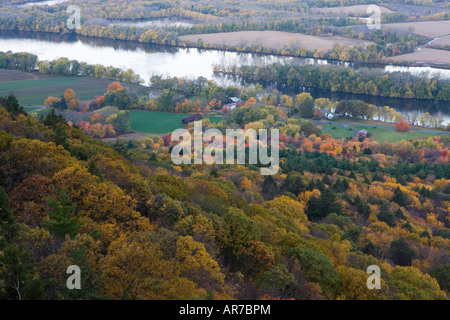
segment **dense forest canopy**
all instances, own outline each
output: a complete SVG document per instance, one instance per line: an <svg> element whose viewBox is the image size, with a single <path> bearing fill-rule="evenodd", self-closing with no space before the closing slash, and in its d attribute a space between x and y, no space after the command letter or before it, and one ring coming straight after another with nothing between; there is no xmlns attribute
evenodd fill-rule
<svg viewBox="0 0 450 320"><path fill-rule="evenodd" d="M51 61L40 60L36 54L1 50L0 67L6 76L17 75L16 86L41 83L47 94L37 109L23 107L13 92L0 97L0 300L71 299L188 300L234 299L359 300L448 300L450 291L450 135L442 117L432 118L428 112L405 116L388 106L378 106L356 99L336 101L321 97L313 99L308 89L405 99L450 101L450 84L448 80L399 72L390 73L363 67L275 64L252 66L218 65L212 71L247 80L254 85L224 87L205 78L191 79L156 75L144 80L134 71L58 57ZM401 22L444 21L450 19L450 4L440 0L281 0L206 1L154 0L70 0L51 5L22 5L36 0L0 0L0 30L63 34L74 39L78 36L161 44L174 47L190 47L371 63L393 63L392 57L420 51L430 43L432 36L408 28L402 31L387 27L371 31L366 30L366 4L376 4L383 8L382 23ZM171 156L178 142L169 133L177 127L194 137L194 118L201 122L201 135L208 130L224 135L230 130L279 130L279 171L266 177L260 173L265 164L174 164ZM336 43L326 49L309 48L296 41L278 48L254 42L234 45L208 43L199 38L193 42L180 36L241 31L264 31L268 30L301 33L317 39L335 39ZM134 132L130 123L131 116L165 124L172 117L173 127L164 127L160 133ZM44 82L63 78L72 84L82 79L93 86L88 98L80 98L77 87L54 90ZM80 291L67 288L67 267L75 265L83 271ZM367 286L368 268L375 266L381 270L381 289L371 291ZM67 27L68 6L80 7L81 27L73 29ZM397 140L375 140L370 129L396 134ZM239 145L247 159L251 150L249 140ZM210 147L208 139L202 139L201 151ZM161 26L137 24L162 20ZM344 117L337 129L333 117ZM449 49L445 45L434 49L442 53ZM408 132L419 125L428 129ZM342 39L356 45L339 45ZM342 139L330 134L339 130ZM150 87L139 85L150 79ZM219 147L214 153L227 151Z"/></svg>
<svg viewBox="0 0 450 320"><path fill-rule="evenodd" d="M170 160L171 141L165 138L158 141L149 138L135 143L117 143L112 146L88 137L79 129L52 113L40 121L25 114L13 95L0 99L0 243L1 297L6 299L113 298L144 299L224 298L367 299L448 299L450 232L449 208L450 194L449 138L443 137L380 144L372 141L337 140L326 134L308 132L308 121L289 124L303 127L300 132L280 136L281 171L275 176L262 177L256 166L174 166ZM250 125L277 126L266 113L276 114L276 110L263 106L249 105L232 113L232 118ZM86 286L75 292L65 287L66 267L73 264L83 267ZM382 269L382 290L365 290L366 267L377 264ZM226 128L223 123L213 124L204 119L204 128Z"/></svg>

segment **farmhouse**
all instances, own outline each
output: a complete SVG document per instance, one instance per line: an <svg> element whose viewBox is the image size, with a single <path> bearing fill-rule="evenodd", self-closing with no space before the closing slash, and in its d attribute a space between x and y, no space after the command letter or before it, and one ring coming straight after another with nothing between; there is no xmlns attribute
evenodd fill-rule
<svg viewBox="0 0 450 320"><path fill-rule="evenodd" d="M362 135L366 137L367 137L368 133L366 130L360 130L357 134L358 136Z"/></svg>
<svg viewBox="0 0 450 320"><path fill-rule="evenodd" d="M187 124L191 122L197 121L201 119L202 119L202 115L200 114L196 114L192 115L182 120L183 125L184 124Z"/></svg>
<svg viewBox="0 0 450 320"><path fill-rule="evenodd" d="M231 111L236 109L237 105L238 104L232 103L228 104L227 103L224 107L225 109L225 107L229 110Z"/></svg>
<svg viewBox="0 0 450 320"><path fill-rule="evenodd" d="M235 97L230 97L228 103L233 103L235 104L242 103L242 99Z"/></svg>
<svg viewBox="0 0 450 320"><path fill-rule="evenodd" d="M242 103L242 99L236 97L232 97L228 99L228 103L223 107L226 107L229 111L236 109L239 103Z"/></svg>
<svg viewBox="0 0 450 320"><path fill-rule="evenodd" d="M331 112L326 112L325 117L327 120L335 120L335 114Z"/></svg>
<svg viewBox="0 0 450 320"><path fill-rule="evenodd" d="M368 135L368 131L363 129L364 130L361 130L354 134L352 138L364 136L365 137L369 136Z"/></svg>

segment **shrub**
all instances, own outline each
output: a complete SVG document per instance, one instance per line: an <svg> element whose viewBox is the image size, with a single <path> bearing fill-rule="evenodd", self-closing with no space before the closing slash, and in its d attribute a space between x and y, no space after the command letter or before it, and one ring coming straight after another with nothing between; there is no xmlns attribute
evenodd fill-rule
<svg viewBox="0 0 450 320"><path fill-rule="evenodd" d="M400 132L408 132L410 128L410 126L409 122L404 119L400 119L396 124L396 130Z"/></svg>

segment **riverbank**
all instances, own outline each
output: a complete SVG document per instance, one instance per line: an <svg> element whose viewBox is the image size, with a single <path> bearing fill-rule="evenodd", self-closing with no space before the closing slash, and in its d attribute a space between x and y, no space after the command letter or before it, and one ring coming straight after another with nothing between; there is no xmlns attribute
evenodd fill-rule
<svg viewBox="0 0 450 320"><path fill-rule="evenodd" d="M0 69L0 93L5 96L12 90L17 96L21 104L25 106L42 105L47 96L51 92L53 96L58 96L68 88L74 89L76 93L84 99L89 100L104 94L107 87L113 80L85 77L42 75L37 72L28 73L21 71ZM393 98L363 95L338 92L331 92L319 89L304 88L303 91L309 92L314 99L321 98L328 98L332 101L355 100L361 100L369 104L375 105L379 107L388 106L401 113L407 118L412 117L416 114L422 114L428 112L431 116L438 117L443 117L445 125L450 122L450 116L448 108L448 102L440 101L408 99L402 98ZM152 89L146 86L122 83L124 87L128 87L130 91L145 99ZM270 94L274 88L268 87L264 87L265 94ZM298 93L280 91L282 93L287 94L292 96Z"/></svg>
<svg viewBox="0 0 450 320"><path fill-rule="evenodd" d="M381 67L385 67L390 65L402 67L428 67L446 70L450 70L450 63L445 62L433 61L426 62L394 58L404 56L402 55L387 57L383 57L382 60L370 61L357 60L334 58L329 57L327 52L322 49L315 51L313 47L308 43L304 43L305 47L301 48L293 42L295 46L288 51L286 47L280 48L275 48L264 46L260 46L254 43L244 47L242 44L232 45L221 43L216 44L203 41L199 42L191 42L197 35L185 35L177 37L178 41L175 41L162 43L158 41L143 41L139 39L130 39L114 37L103 37L86 34L72 33L73 34L45 31L26 31L2 28L0 31L9 32L18 32L22 33L48 35L59 37L71 37L84 38L88 40L95 40L116 41L139 45L149 45L164 46L168 48L181 49L200 49L234 53L255 54L263 56L271 56L289 58L301 58L333 61L336 63L362 65L372 65ZM321 47L328 48L332 42L340 44L344 43L364 43L366 46L372 42L367 40L361 41L350 38L346 38L335 36L333 40L330 39L321 45ZM306 39L310 37L317 38L316 43L327 40L327 37L319 37L298 33L296 34ZM272 32L290 33L286 32L265 30L263 31L237 31L242 33L247 32L253 33ZM209 33L204 35L210 37L214 37L214 35L223 35L228 33ZM286 38L279 43L286 44ZM345 39L345 41L336 41L339 39ZM180 39L185 39L191 41L185 41ZM353 48L349 45L349 49ZM232 31L227 34L232 34Z"/></svg>

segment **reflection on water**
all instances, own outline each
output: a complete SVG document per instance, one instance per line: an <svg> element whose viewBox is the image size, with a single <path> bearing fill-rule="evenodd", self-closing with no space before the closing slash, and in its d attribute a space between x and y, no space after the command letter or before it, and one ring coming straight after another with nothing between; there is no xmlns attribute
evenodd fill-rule
<svg viewBox="0 0 450 320"><path fill-rule="evenodd" d="M444 124L450 123L450 102L440 101L421 100L392 98L388 97L370 96L357 94L337 92L330 92L314 88L304 90L310 92L314 99L321 98L321 97L328 98L334 101L338 101L346 99L357 99L365 101L365 102L379 106L389 106L395 109L395 111L399 112L406 116L411 115L416 112L420 115L424 113L429 112L434 117L442 117L444 120Z"/></svg>
<svg viewBox="0 0 450 320"><path fill-rule="evenodd" d="M215 65L225 66L230 65L268 65L276 62L302 65L309 64L324 64L326 60L307 59L269 55L241 53L211 50L180 48L123 41L118 41L67 35L63 36L51 34L40 34L21 32L0 31L0 51L29 52L37 55L40 60L51 60L63 57L75 60L83 61L90 64L100 64L117 67L124 69L132 69L142 77L148 85L151 75L159 75L195 78L200 76L217 81L220 85L226 85L236 83L227 81L224 77L214 75L213 70Z"/></svg>
<svg viewBox="0 0 450 320"><path fill-rule="evenodd" d="M443 79L450 79L450 70L448 69L441 69L429 67L407 67L399 66L389 65L385 67L385 71L390 73L399 71L402 72L408 72L414 75L420 76L425 75L429 77L437 77Z"/></svg>
<svg viewBox="0 0 450 320"><path fill-rule="evenodd" d="M56 4L60 4L69 1L67 0L46 0L48 1L31 2L23 3L16 6L21 8L23 7L34 6L50 5L48 6L51 6Z"/></svg>
<svg viewBox="0 0 450 320"><path fill-rule="evenodd" d="M110 21L109 26L120 26L131 27L142 28L146 27L157 28L189 28L194 26L195 24L191 22L183 20L177 20L167 18L163 19L155 19L144 21Z"/></svg>
<svg viewBox="0 0 450 320"><path fill-rule="evenodd" d="M219 51L215 50L204 50L145 44L133 42L91 38L78 36L31 33L0 31L0 51L29 52L37 55L40 60L51 60L63 57L92 64L98 64L117 67L123 69L132 69L145 80L145 84L149 84L149 80L152 75L159 75L195 78L201 76L215 81L221 85L241 85L242 81L233 77L215 75L212 68L216 65L267 65L275 62L300 65L311 64L338 64L346 67L367 68L374 70L394 72L394 71L415 72L425 71L440 72L446 79L450 79L450 70L421 67L402 67L373 65L357 63L345 63L321 59L311 59ZM322 97L327 97L338 100L347 99L359 99L380 106L388 105L405 114L415 111L421 112L428 112L435 116L443 115L446 123L450 122L450 102L398 99L340 93L332 93L317 89L311 92L315 98Z"/></svg>

